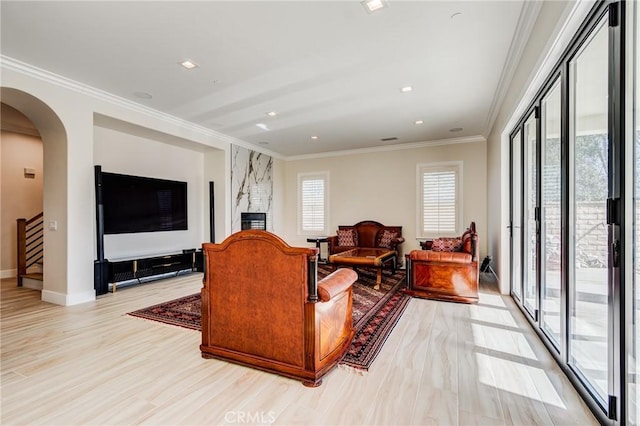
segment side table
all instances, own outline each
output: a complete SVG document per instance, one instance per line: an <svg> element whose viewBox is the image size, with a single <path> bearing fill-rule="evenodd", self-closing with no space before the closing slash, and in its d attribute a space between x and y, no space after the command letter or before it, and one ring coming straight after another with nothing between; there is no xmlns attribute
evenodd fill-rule
<svg viewBox="0 0 640 426"><path fill-rule="evenodd" d="M327 263L327 259L321 257L321 243L328 243L328 237L311 237L306 239L306 241L310 243L315 243L316 247L318 250L318 263Z"/></svg>

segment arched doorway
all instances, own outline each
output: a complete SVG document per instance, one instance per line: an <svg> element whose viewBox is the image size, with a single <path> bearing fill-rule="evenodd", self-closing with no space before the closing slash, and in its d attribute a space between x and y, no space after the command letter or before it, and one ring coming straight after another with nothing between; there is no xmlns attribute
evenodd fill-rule
<svg viewBox="0 0 640 426"><path fill-rule="evenodd" d="M59 304L60 297L51 297L60 294L66 294L67 280L67 236L65 232L57 232L58 221L66 221L67 215L67 135L64 125L56 113L45 103L31 94L14 88L0 87L0 97L3 102L23 114L33 123L40 134L43 145L43 176L44 246L44 255L46 259L46 265L44 269L42 300Z"/></svg>
<svg viewBox="0 0 640 426"><path fill-rule="evenodd" d="M41 262L42 250L43 174L43 152L42 139L34 124L25 116L17 110L0 101L1 128L2 132L0 148L2 164L0 168L1 172L0 186L1 202L0 225L1 229L0 246L0 273L3 278L17 277L15 285L42 290L42 266ZM20 226L16 223L17 219L21 219ZM19 240L23 244L17 244Z"/></svg>

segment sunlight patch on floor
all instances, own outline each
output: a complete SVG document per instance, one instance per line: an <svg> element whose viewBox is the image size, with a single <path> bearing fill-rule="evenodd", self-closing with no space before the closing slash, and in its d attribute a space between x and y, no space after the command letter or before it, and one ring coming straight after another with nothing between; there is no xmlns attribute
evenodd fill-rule
<svg viewBox="0 0 640 426"><path fill-rule="evenodd" d="M506 308L506 306L503 299L501 295L497 294L481 293L480 296L480 303L484 305L489 305L498 307L502 308Z"/></svg>
<svg viewBox="0 0 640 426"><path fill-rule="evenodd" d="M486 306L474 305L469 307L469 312L471 320L486 323L496 323L494 324L510 327L517 328L518 326L514 318L505 311Z"/></svg>
<svg viewBox="0 0 640 426"><path fill-rule="evenodd" d="M493 386L497 389L547 404L553 405L563 409L567 408L543 369L491 355L482 353L476 353L476 362L478 366L478 371L482 371L482 366L493 365L494 377L479 377L480 382L489 386Z"/></svg>

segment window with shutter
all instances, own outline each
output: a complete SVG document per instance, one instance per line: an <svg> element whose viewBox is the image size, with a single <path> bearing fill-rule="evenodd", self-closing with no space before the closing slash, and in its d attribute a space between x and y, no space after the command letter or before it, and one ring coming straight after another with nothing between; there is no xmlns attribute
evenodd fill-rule
<svg viewBox="0 0 640 426"><path fill-rule="evenodd" d="M299 234L304 235L327 235L327 230L328 206L327 199L328 173L303 174L299 174L299 208L298 212Z"/></svg>
<svg viewBox="0 0 640 426"><path fill-rule="evenodd" d="M420 222L418 228L418 238L425 238L437 236L459 236L461 220L461 184L462 162L454 163L432 164L423 164L418 166L418 200L419 210L418 217Z"/></svg>

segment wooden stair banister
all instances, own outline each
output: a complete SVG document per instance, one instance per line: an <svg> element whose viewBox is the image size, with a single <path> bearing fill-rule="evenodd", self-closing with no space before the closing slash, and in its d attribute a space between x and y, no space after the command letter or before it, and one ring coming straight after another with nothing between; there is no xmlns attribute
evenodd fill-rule
<svg viewBox="0 0 640 426"><path fill-rule="evenodd" d="M21 218L17 219L17 285L22 287L22 278L27 272L28 268L43 260L43 212L41 212L29 219Z"/></svg>

